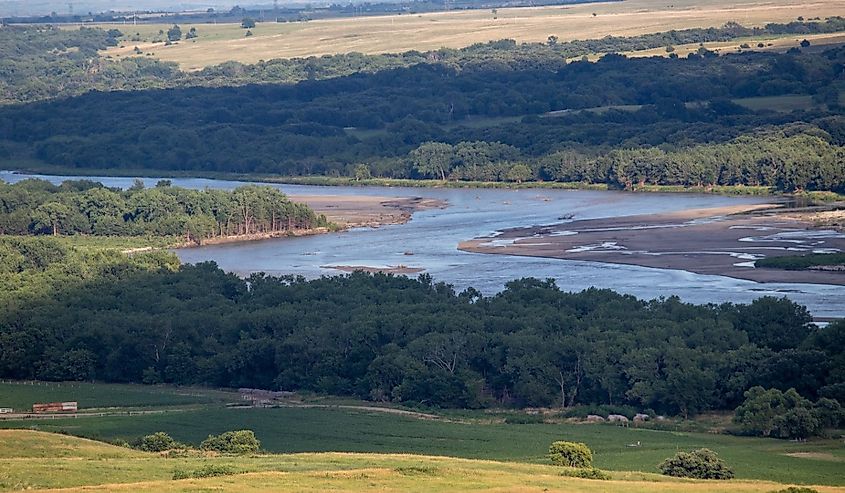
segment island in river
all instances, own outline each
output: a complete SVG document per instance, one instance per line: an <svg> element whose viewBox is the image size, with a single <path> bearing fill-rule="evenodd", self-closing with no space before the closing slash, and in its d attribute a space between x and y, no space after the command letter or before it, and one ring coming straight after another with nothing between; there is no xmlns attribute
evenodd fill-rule
<svg viewBox="0 0 845 493"><path fill-rule="evenodd" d="M717 275L762 282L783 282L845 285L845 270L816 270L790 271L755 267L755 261L765 257L814 253L831 253L845 251L845 232L819 227L816 219L843 212L815 212L790 210L776 204L754 204L713 208L684 210L677 212L579 220L548 226L536 226L503 230L491 236L460 242L459 249L469 252L591 261L683 270L700 274Z"/></svg>

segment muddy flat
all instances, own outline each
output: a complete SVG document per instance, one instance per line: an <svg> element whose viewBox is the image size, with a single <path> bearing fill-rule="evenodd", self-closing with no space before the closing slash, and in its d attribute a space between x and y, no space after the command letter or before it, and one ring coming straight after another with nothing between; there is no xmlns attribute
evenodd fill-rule
<svg viewBox="0 0 845 493"><path fill-rule="evenodd" d="M460 243L459 249L470 252L552 258L636 265L648 267L684 270L700 274L725 276L761 282L788 282L845 285L845 271L792 271L754 267L755 261L767 257L813 253L832 253L845 251L845 233L817 223L820 212L791 211L775 204L760 204L739 206L689 210L675 213L580 220L553 225L510 229L489 237L478 238Z"/></svg>

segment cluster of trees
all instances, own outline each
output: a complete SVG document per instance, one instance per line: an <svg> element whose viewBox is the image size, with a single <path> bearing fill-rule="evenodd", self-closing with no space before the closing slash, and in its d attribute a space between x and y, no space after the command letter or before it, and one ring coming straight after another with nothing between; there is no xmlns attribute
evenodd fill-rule
<svg viewBox="0 0 845 493"><path fill-rule="evenodd" d="M179 266L178 258L172 253L161 251L146 251L127 256L112 248L84 248L60 241L53 237L18 237L0 236L0 304L12 303L18 296L22 296L65 289L75 283L96 279L103 280L123 278L139 271L177 270Z"/></svg>
<svg viewBox="0 0 845 493"><path fill-rule="evenodd" d="M704 144L668 151L656 147L619 149L601 153L570 150L554 152L539 158L526 157L515 147L495 142L460 142L454 146L447 143L430 142L424 143L409 153L406 164L422 177L447 180L514 181L539 180L609 184L630 189L646 185L672 185L695 186L735 185L766 186L789 191L805 189L820 190L845 190L845 147L831 144L823 133L806 129L786 128L762 132L758 135L740 137L725 143Z"/></svg>
<svg viewBox="0 0 845 493"><path fill-rule="evenodd" d="M69 235L76 234L89 234L101 236L131 236L146 235L184 237L186 241L199 243L208 238L259 233L273 233L328 226L327 220L305 205L292 202L277 189L265 186L245 186L229 191L207 189L194 190L171 186L168 180L162 180L153 188L145 188L141 180L125 191L107 188L100 183L87 180L66 181L58 186L44 180L30 179L11 185L0 182L0 234L22 235L33 234Z"/></svg>
<svg viewBox="0 0 845 493"><path fill-rule="evenodd" d="M744 392L757 385L785 390L793 388L808 398L845 399L843 349L845 324L837 323L817 330L805 309L785 299L762 298L749 305L690 305L673 298L648 301L595 288L579 293L564 293L550 280L524 279L510 282L502 293L486 298L471 288L459 293L425 275L417 279L360 273L312 280L254 275L242 280L209 263L183 267L177 271L147 269L65 284L50 290L19 290L0 305L0 378L95 379L113 382L170 383L312 391L372 399L449 407L613 405L686 416L712 409L734 409L744 401Z"/></svg>
<svg viewBox="0 0 845 493"><path fill-rule="evenodd" d="M837 428L845 423L845 411L837 400L822 397L814 403L803 397L796 390L791 388L784 392L778 389L765 389L760 386L756 386L745 392L746 400L736 410L734 419L744 432L761 436L772 436L782 438L794 438L803 439L823 433L826 429Z"/></svg>

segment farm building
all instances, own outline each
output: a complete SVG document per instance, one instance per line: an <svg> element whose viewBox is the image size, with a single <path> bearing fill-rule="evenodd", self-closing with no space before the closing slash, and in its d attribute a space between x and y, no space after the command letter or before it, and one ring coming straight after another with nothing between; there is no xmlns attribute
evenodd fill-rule
<svg viewBox="0 0 845 493"><path fill-rule="evenodd" d="M78 404L75 400L70 402L37 403L32 406L33 413L62 412L76 412L78 409Z"/></svg>

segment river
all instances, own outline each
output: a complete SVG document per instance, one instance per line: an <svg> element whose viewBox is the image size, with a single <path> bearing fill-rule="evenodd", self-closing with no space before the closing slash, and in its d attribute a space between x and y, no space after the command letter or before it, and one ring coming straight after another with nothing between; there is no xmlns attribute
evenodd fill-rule
<svg viewBox="0 0 845 493"><path fill-rule="evenodd" d="M417 212L407 224L355 229L335 234L209 246L175 251L183 262L215 261L224 270L239 273L298 274L309 278L340 273L323 266L336 265L390 266L400 264L423 269L437 281L443 281L461 289L472 286L488 295L500 291L508 280L523 277L554 278L562 289L575 291L595 286L647 298L678 296L685 301L696 303L749 302L760 296L785 296L808 307L815 317L845 317L845 286L787 283L759 283L720 276L694 274L685 271L591 262L468 253L457 250L458 242L508 228L556 223L561 216L572 214L576 220L765 202L770 199L759 197L729 197L699 194L672 194L528 189L521 190L354 187L329 187L271 184L290 195L370 195L404 197L422 196L446 200L450 207ZM183 187L233 189L245 182L188 178L172 178L173 185ZM10 183L34 176L56 182L83 177L27 175L0 171L0 179ZM118 177L84 177L112 187L128 188L135 179ZM153 186L158 178L145 178L146 186Z"/></svg>

